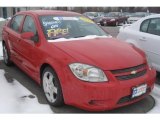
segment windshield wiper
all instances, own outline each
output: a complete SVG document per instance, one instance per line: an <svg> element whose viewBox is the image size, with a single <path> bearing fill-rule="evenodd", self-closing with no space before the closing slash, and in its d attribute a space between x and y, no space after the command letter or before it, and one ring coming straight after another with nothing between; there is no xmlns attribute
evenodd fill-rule
<svg viewBox="0 0 160 120"><path fill-rule="evenodd" d="M74 36L76 37L72 37L74 38L85 37L87 36Z"/></svg>

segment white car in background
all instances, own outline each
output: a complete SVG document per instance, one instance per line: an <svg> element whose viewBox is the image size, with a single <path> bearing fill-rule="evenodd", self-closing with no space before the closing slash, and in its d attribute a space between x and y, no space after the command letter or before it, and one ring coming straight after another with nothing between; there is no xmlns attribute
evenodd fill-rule
<svg viewBox="0 0 160 120"><path fill-rule="evenodd" d="M118 39L123 40L135 46L136 46L144 51L145 51L146 55L147 55L149 64L153 67L159 72L160 72L160 14L154 14L156 15L152 15L142 18L136 22L132 24L129 26L125 27L121 27L121 28L117 37Z"/></svg>
<svg viewBox="0 0 160 120"><path fill-rule="evenodd" d="M151 14L150 13L144 12L134 12L136 13L132 13L130 17L127 19L127 23L130 24L131 24L137 21L142 18L147 16Z"/></svg>

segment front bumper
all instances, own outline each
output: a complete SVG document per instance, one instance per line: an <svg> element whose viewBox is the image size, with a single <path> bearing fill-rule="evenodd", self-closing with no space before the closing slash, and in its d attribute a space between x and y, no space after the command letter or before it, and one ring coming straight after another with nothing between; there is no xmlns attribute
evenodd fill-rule
<svg viewBox="0 0 160 120"><path fill-rule="evenodd" d="M67 79L65 83L62 87L63 89L64 100L66 104L78 107L79 108L90 111L100 111L109 110L123 106L136 102L142 99L149 94L152 90L153 89L156 76L156 74L155 70L147 70L147 72L145 75L138 78L133 79L124 81L120 81L115 78L109 71L105 71L106 74L109 79L109 81L108 82L98 83L94 83L84 82L75 78L75 77L71 72L67 72ZM133 87L138 86L145 83L149 87L147 88L147 92L143 95L133 99L131 99L132 89Z"/></svg>

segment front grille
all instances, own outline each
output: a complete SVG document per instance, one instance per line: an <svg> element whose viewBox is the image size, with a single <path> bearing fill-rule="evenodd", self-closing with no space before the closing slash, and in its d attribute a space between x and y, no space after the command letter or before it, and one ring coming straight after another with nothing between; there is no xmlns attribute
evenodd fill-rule
<svg viewBox="0 0 160 120"><path fill-rule="evenodd" d="M120 80L127 80L139 77L144 75L147 71L148 70L144 70L142 71L141 71L135 74L125 75L120 76L116 76L117 79Z"/></svg>
<svg viewBox="0 0 160 120"><path fill-rule="evenodd" d="M146 74L147 70L147 65L146 64L142 64L140 65L128 68L116 70L112 70L111 73L119 80L129 80L135 78L140 77ZM136 73L131 73L134 72Z"/></svg>
<svg viewBox="0 0 160 120"><path fill-rule="evenodd" d="M131 71L140 69L145 67L146 65L147 64L142 64L140 65L128 68L116 70L114 70L110 71L114 74L117 74L127 72L131 72Z"/></svg>

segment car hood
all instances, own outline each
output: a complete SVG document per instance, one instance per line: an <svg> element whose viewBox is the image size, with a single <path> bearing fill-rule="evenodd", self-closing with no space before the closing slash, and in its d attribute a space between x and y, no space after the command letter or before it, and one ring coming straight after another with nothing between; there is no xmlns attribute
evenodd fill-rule
<svg viewBox="0 0 160 120"><path fill-rule="evenodd" d="M76 62L88 64L96 66L104 70L112 70L126 68L131 67L144 63L145 58L130 45L124 42L116 40L117 39L111 38L95 38L93 39L74 40L68 41L57 41L49 43L52 44L70 56L75 59Z"/></svg>

